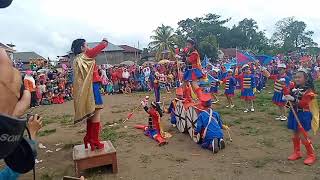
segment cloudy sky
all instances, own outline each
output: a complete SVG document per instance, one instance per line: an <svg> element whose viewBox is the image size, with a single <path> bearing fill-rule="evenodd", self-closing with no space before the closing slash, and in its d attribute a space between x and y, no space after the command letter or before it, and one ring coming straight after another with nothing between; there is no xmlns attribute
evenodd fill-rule
<svg viewBox="0 0 320 180"><path fill-rule="evenodd" d="M148 44L150 35L155 28L163 23L164 24L176 27L179 20L201 16L207 13L214 13L222 15L223 18L232 18L228 25L231 26L244 18L252 18L256 20L261 30L266 30L267 35L270 37L274 29L275 22L285 17L294 16L298 19L306 22L309 29L315 31L315 41L320 44L320 16L318 12L317 0L240 0L198 0L196 1L188 0L92 0L13 0L12 5L6 9L0 9L0 42L7 43L12 43L16 45L18 51L34 51L45 57L49 57L54 58L58 55L62 55L69 50L73 39L81 37L91 41L99 41L104 37L108 38L111 43L118 44L127 44L135 47L140 41L140 48L144 47Z"/></svg>

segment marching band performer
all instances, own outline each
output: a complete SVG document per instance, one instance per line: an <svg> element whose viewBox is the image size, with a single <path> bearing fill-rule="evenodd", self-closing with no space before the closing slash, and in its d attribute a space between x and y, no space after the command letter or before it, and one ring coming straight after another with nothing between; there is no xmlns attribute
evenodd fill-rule
<svg viewBox="0 0 320 180"><path fill-rule="evenodd" d="M280 114L281 115L275 118L277 120L286 121L287 119L286 115L285 114L285 107L286 101L287 100L283 99L283 90L285 86L287 89L290 83L290 79L286 74L286 65L284 64L278 64L277 66L279 74L275 75L270 75L269 78L274 80L274 92L272 100L273 103L278 106Z"/></svg>
<svg viewBox="0 0 320 180"><path fill-rule="evenodd" d="M184 87L185 88L188 82L191 82L192 88L194 89L197 96L199 98L202 92L202 89L199 87L198 82L199 79L203 78L204 74L203 74L200 60L200 56L197 49L196 42L194 39L190 38L188 38L187 41L187 52L186 57L187 55L186 62L186 67L183 78L184 80L183 88Z"/></svg>
<svg viewBox="0 0 320 180"><path fill-rule="evenodd" d="M221 82L225 84L225 93L224 93L227 99L228 103L229 104L225 106L228 108L233 108L235 106L232 99L234 97L234 93L236 85L236 83L237 83L235 78L234 78L232 74L233 74L233 73L232 69L228 69L226 78Z"/></svg>
<svg viewBox="0 0 320 180"><path fill-rule="evenodd" d="M213 72L210 74L212 77L213 78L211 83L210 84L210 88L209 93L211 93L214 99L213 103L215 104L215 103L219 102L219 100L217 96L220 83L219 79L218 78L218 72L219 70L215 68L211 71Z"/></svg>
<svg viewBox="0 0 320 180"><path fill-rule="evenodd" d="M198 117L195 130L194 133L195 137L198 133L202 134L202 138L203 140L201 146L203 148L205 148L213 151L213 153L217 153L220 149L224 149L225 147L225 143L223 139L223 123L221 118L218 112L214 111L211 107L212 103L211 98L212 98L210 94L202 94L200 97L201 107L203 108Z"/></svg>
<svg viewBox="0 0 320 180"><path fill-rule="evenodd" d="M251 72L248 64L244 64L242 68L243 71L239 76L236 71L236 75L235 77L240 80L241 86L241 100L242 98L245 102L245 108L244 112L246 113L249 112L249 108L251 103L251 107L250 111L253 112L255 111L253 103L255 96L254 94L256 91L255 77L254 76Z"/></svg>
<svg viewBox="0 0 320 180"><path fill-rule="evenodd" d="M101 95L99 90L100 86L100 78L97 66L94 59L103 49L107 47L108 42L105 38L94 48L90 49L84 39L77 39L73 41L71 49L75 56L75 59L73 64L74 74L74 78L75 78L73 86L74 88L74 104L75 114L74 123L78 123L87 120L87 132L84 138L84 144L86 149L90 143L91 150L98 149L102 149L104 146L104 144L100 142L99 137L100 127L100 117L101 111L103 107L103 103Z"/></svg>
<svg viewBox="0 0 320 180"><path fill-rule="evenodd" d="M159 146L160 146L164 145L168 143L166 140L165 133L162 129L161 127L160 120L162 116L162 111L159 104L155 102L152 102L151 105L150 110L147 106L147 105L146 101L141 101L141 105L142 105L144 109L149 115L148 125L136 125L135 128L143 130L145 135L157 141Z"/></svg>
<svg viewBox="0 0 320 180"><path fill-rule="evenodd" d="M319 127L319 108L317 102L316 95L312 78L310 73L309 73L304 69L300 69L296 74L294 80L294 84L289 88L284 88L284 99L291 102L293 107L290 111L288 117L288 129L291 129L293 132L293 136L292 140L294 149L292 154L287 159L292 161L300 159L302 156L300 148L301 143L305 146L307 153L307 157L304 161L304 164L308 165L312 165L316 161L316 157L312 143L308 136L307 132L312 129L315 134ZM297 120L295 115L297 115ZM300 122L300 124L297 123Z"/></svg>
<svg viewBox="0 0 320 180"><path fill-rule="evenodd" d="M166 114L167 113L170 113L170 121L173 127L177 126L176 125L176 117L175 113L176 105L178 101L182 101L183 99L183 90L181 87L176 89L176 97L175 99L171 101L169 108L164 110Z"/></svg>

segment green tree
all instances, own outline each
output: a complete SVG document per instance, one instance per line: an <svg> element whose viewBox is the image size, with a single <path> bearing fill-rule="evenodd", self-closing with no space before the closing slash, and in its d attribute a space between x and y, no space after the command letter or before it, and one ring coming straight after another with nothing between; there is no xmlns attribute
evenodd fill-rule
<svg viewBox="0 0 320 180"><path fill-rule="evenodd" d="M279 47L279 51L282 52L301 50L301 48L304 48L316 46L318 44L313 41L312 37L314 33L313 31L306 30L307 26L305 22L296 20L294 17L289 17L281 20L276 23L276 30L274 33L272 37L272 43L273 43L275 47Z"/></svg>
<svg viewBox="0 0 320 180"><path fill-rule="evenodd" d="M154 35L153 35L150 37L152 41L149 44L149 46L151 50L156 52L156 57L158 60L161 59L162 55L162 52L168 50L170 53L172 55L174 51L175 38L174 37L174 30L172 27L168 26L162 25L158 27L156 28L158 29L154 30Z"/></svg>
<svg viewBox="0 0 320 180"><path fill-rule="evenodd" d="M201 57L204 57L206 54L206 56L214 59L217 58L218 54L218 47L217 49L218 43L216 37L212 35L210 35L206 37L201 41L200 41L199 45L199 49Z"/></svg>

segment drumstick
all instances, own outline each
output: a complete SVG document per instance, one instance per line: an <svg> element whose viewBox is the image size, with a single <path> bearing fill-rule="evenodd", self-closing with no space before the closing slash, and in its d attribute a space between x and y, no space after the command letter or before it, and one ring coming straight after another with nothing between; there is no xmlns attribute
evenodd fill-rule
<svg viewBox="0 0 320 180"><path fill-rule="evenodd" d="M229 137L230 142L232 142L232 140L229 129L227 129L227 133Z"/></svg>

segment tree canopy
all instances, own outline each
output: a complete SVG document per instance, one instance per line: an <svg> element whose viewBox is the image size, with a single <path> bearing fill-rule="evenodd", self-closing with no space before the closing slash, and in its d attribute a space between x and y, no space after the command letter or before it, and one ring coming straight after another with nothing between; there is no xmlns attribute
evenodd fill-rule
<svg viewBox="0 0 320 180"><path fill-rule="evenodd" d="M307 29L306 23L302 21L299 21L292 17L282 19L275 24L275 29L276 29L271 38L267 37L264 31L259 29L258 23L253 19L246 18L231 27L226 25L230 20L231 18L224 19L220 15L209 13L202 17L190 18L178 21L178 26L175 30L169 26L162 25L155 30L153 35L151 36L150 49L156 51L158 55L161 51L168 50L173 53L174 45L178 45L179 47L183 47L188 36L195 39L199 48L201 56L207 55L209 58L216 59L218 50L220 48L235 48L248 50L254 53L268 54L283 53L294 51L298 51L306 48L314 53L318 50L317 45L312 38L314 32Z"/></svg>

